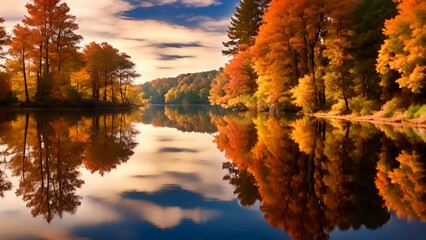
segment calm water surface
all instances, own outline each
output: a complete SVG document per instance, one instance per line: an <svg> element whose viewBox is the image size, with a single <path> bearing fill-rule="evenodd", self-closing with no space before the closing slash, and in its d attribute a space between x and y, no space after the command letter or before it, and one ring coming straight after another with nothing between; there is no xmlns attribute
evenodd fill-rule
<svg viewBox="0 0 426 240"><path fill-rule="evenodd" d="M0 239L246 239L270 240L281 239L426 239L426 129L383 126L336 121L328 122L309 118L291 117L278 118L264 115L232 114L202 107L152 107L141 112L55 113L48 112L22 113L0 112Z"/></svg>

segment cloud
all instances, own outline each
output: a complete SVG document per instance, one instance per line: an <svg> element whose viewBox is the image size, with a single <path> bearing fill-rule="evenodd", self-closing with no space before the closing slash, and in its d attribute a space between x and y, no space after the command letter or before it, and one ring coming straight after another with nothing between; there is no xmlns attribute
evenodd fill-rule
<svg viewBox="0 0 426 240"><path fill-rule="evenodd" d="M193 149L183 148L166 147L165 148L161 148L157 151L163 153L179 153L184 152L193 153L197 153L198 151Z"/></svg>
<svg viewBox="0 0 426 240"><path fill-rule="evenodd" d="M157 69L166 70L170 70L174 68L172 67L162 66L158 66L160 67L157 67Z"/></svg>
<svg viewBox="0 0 426 240"><path fill-rule="evenodd" d="M162 77L176 76L182 73L203 71L207 69L217 69L225 64L228 59L221 55L222 46L221 42L226 40L226 28L229 18L217 19L199 17L196 26L186 26L159 20L129 18L122 14L136 8L135 1L115 0L62 0L69 5L72 14L76 16L80 29L76 32L84 37L83 46L93 41L98 42L107 42L131 56L136 65L137 71L143 75L136 82L140 83ZM26 12L25 6L26 0L1 0L0 16L4 16L9 31L21 20ZM216 0L157 0L153 1L137 1L156 4L167 4L178 3L187 6L213 6L221 3ZM162 49L167 49L167 55L158 51Z"/></svg>
<svg viewBox="0 0 426 240"><path fill-rule="evenodd" d="M162 49L165 48L182 48L199 47L206 47L200 43L196 42L191 42L193 43L156 43L151 46Z"/></svg>
<svg viewBox="0 0 426 240"><path fill-rule="evenodd" d="M216 6L221 4L221 2L217 0L146 0L139 2L139 6L148 8L151 7L169 5L174 4L178 4L183 5L187 7L201 7ZM138 1L134 1L135 3Z"/></svg>
<svg viewBox="0 0 426 240"><path fill-rule="evenodd" d="M194 56L184 55L173 55L163 54L159 54L159 59L164 61L168 61L177 60L181 59L194 58Z"/></svg>

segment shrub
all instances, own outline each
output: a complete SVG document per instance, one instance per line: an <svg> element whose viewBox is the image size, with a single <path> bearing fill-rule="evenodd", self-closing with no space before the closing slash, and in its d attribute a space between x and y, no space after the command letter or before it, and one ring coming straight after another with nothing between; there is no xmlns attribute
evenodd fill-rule
<svg viewBox="0 0 426 240"><path fill-rule="evenodd" d="M418 118L422 116L422 115L426 115L426 104L424 105L411 105L408 109L405 114L406 118L407 119Z"/></svg>
<svg viewBox="0 0 426 240"><path fill-rule="evenodd" d="M353 114L362 116L369 115L373 114L376 111L380 109L380 104L376 101L372 100L368 100L368 99L364 97L359 96L354 98L350 99L349 105L351 110Z"/></svg>
<svg viewBox="0 0 426 240"><path fill-rule="evenodd" d="M407 110L405 114L406 119L410 119L414 118L415 113L422 107L418 105L411 105Z"/></svg>
<svg viewBox="0 0 426 240"><path fill-rule="evenodd" d="M74 88L69 86L68 86L64 88L65 98L66 99L69 101L73 102L77 102L81 101L81 96L79 92Z"/></svg>
<svg viewBox="0 0 426 240"><path fill-rule="evenodd" d="M300 79L299 80L299 85L292 89L291 92L293 96L295 105L303 108L304 112L309 113L311 113L315 111L315 102L316 102L314 90L313 85L313 80L312 76L308 75L306 75L306 76Z"/></svg>
<svg viewBox="0 0 426 240"><path fill-rule="evenodd" d="M398 110L401 110L401 102L398 98L394 98L384 104L383 107L383 114L382 116L386 118L392 117Z"/></svg>
<svg viewBox="0 0 426 240"><path fill-rule="evenodd" d="M346 113L346 108L345 101L342 99L341 98L338 102L333 105L332 105L331 109L331 113L333 114L342 115Z"/></svg>

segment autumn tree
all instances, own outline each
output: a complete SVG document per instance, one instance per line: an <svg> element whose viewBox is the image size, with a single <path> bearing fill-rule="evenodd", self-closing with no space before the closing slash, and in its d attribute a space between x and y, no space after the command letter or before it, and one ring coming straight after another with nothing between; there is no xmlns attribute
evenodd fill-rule
<svg viewBox="0 0 426 240"><path fill-rule="evenodd" d="M256 94L261 109L280 104L290 104L291 97L288 91L297 84L299 76L299 59L298 54L291 40L295 38L296 31L294 24L294 17L291 16L292 2L288 1L273 1L269 9L264 16L264 25L261 26L254 47L255 70L258 75L257 83L259 87Z"/></svg>
<svg viewBox="0 0 426 240"><path fill-rule="evenodd" d="M315 84L312 77L310 75L306 75L305 77L299 79L299 83L296 87L291 90L291 92L294 98L294 104L297 106L302 107L303 110L307 113L311 113L315 111L317 106L315 102L316 102L315 93L313 86Z"/></svg>
<svg viewBox="0 0 426 240"><path fill-rule="evenodd" d="M18 64L19 68L22 73L25 91L25 101L28 105L29 101L28 85L27 74L27 64L31 57L30 53L33 53L34 48L34 44L35 43L31 42L33 32L26 27L19 24L17 24L13 30L13 36L11 40L9 54L15 58L20 64Z"/></svg>
<svg viewBox="0 0 426 240"><path fill-rule="evenodd" d="M353 97L354 77L351 72L352 61L353 57L350 53L351 45L350 39L354 36L352 17L355 7L359 1L357 0L347 0L345 1L337 1L331 6L333 9L329 14L330 19L327 23L327 34L324 43L325 48L324 52L324 56L328 58L329 62L326 68L326 73L324 77L327 95L333 99L343 99L346 113L350 113L349 104L349 98Z"/></svg>
<svg viewBox="0 0 426 240"><path fill-rule="evenodd" d="M400 87L414 94L419 94L424 96L425 90L425 73L426 69L425 65L426 57L425 59L426 48L424 41L426 34L424 30L425 22L426 2L418 0L404 0L398 1L398 15L394 18L386 21L384 32L386 39L380 50L377 62L377 69L381 75L386 75L393 70L398 72L400 76L396 81ZM381 85L386 85L386 81L382 81Z"/></svg>
<svg viewBox="0 0 426 240"><path fill-rule="evenodd" d="M313 96L308 98L313 100L314 110L320 109L325 103L325 89L324 80L322 79L321 66L323 60L324 40L331 25L327 25L327 21L334 22L339 22L339 19L332 19L338 16L339 10L341 16L350 16L351 12L346 8L341 9L336 7L341 5L339 1L305 1L278 0L272 1L264 17L265 23L260 29L259 35L257 38L255 48L257 64L256 65L256 70L259 75L259 90L258 95L262 98L267 98L266 102L275 103L279 98L281 102L290 102L291 97L290 90L299 83L299 78L311 79L310 84L305 86L312 88L304 92L311 92ZM350 6L351 1L343 1L344 6Z"/></svg>
<svg viewBox="0 0 426 240"><path fill-rule="evenodd" d="M226 107L227 105L228 100L228 96L227 96L224 88L225 86L229 81L229 76L225 73L223 68L222 67L219 71L218 75L213 80L211 84L211 89L210 89L208 98L211 105L218 105L222 107Z"/></svg>
<svg viewBox="0 0 426 240"><path fill-rule="evenodd" d="M120 53L119 55L117 67L117 72L118 84L121 102L124 103L128 102L128 95L129 87L135 78L140 77L140 74L136 72L135 67L135 63L131 61L131 57L125 53Z"/></svg>
<svg viewBox="0 0 426 240"><path fill-rule="evenodd" d="M255 108L256 100L255 102L254 94L257 89L256 78L257 80L257 75L253 68L253 64L252 55L250 50L245 50L236 55L225 67L224 71L229 78L229 82L225 84L224 89L228 98L227 106L232 108L241 109L247 108L251 109Z"/></svg>
<svg viewBox="0 0 426 240"><path fill-rule="evenodd" d="M23 23L30 28L34 39L38 54L34 58L34 62L38 64L37 71L37 97L50 96L62 98L61 86L67 81L66 76L62 76L63 69L66 64L71 62L76 54L77 44L81 41L82 37L73 32L78 29L75 16L69 14L70 9L66 3L60 3L60 0L32 0L26 4L28 15L23 19Z"/></svg>
<svg viewBox="0 0 426 240"><path fill-rule="evenodd" d="M5 22L4 18L1 18L0 16L0 60L1 60L5 57L4 54L4 47L8 42L9 38L7 34L4 26L3 25L4 21ZM3 67L1 64L0 67Z"/></svg>
<svg viewBox="0 0 426 240"><path fill-rule="evenodd" d="M89 76L88 80L90 81L89 86L91 90L91 97L94 99L99 100L102 93L104 101L110 100L114 103L117 99L116 94L119 96L122 103L130 103L129 95L130 87L134 79L140 76L135 70L136 64L131 61L131 57L125 53L123 53L106 42L99 44L95 42L90 42L83 50L83 57L86 63L86 66L81 74Z"/></svg>
<svg viewBox="0 0 426 240"><path fill-rule="evenodd" d="M8 102L11 97L10 78L11 78L10 74L7 70L3 64L3 60L5 56L4 48L9 41L9 37L6 32L4 25L3 27L4 19L0 17L0 104L4 102Z"/></svg>
<svg viewBox="0 0 426 240"><path fill-rule="evenodd" d="M113 103L115 100L115 94L114 89L115 81L114 77L115 71L117 67L119 50L113 47L113 46L106 42L102 42L101 44L102 52L101 50L102 62L102 72L104 89L103 94L103 100L107 102L107 94L108 96L107 89L108 85L110 85L111 95L110 93L110 98Z"/></svg>
<svg viewBox="0 0 426 240"><path fill-rule="evenodd" d="M102 62L101 64L102 58L101 53L102 49L100 45L94 42L92 42L85 46L83 50L84 57L86 62L86 71L89 73L90 77L90 81L92 97L94 99L99 100L100 96L101 80Z"/></svg>

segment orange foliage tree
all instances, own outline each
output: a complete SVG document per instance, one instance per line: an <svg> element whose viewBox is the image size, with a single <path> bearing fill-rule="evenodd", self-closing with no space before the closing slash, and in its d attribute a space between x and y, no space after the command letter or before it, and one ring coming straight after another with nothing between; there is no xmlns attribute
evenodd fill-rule
<svg viewBox="0 0 426 240"><path fill-rule="evenodd" d="M392 70L397 71L401 76L396 80L400 87L407 90L412 93L417 94L425 94L426 58L426 47L424 41L426 35L425 30L426 18L424 17L426 13L426 2L421 0L397 0L399 13L395 18L386 21L384 32L386 39L380 50L377 62L377 70L383 75L388 75ZM389 79L383 78L381 85L386 86Z"/></svg>
<svg viewBox="0 0 426 240"><path fill-rule="evenodd" d="M72 68L77 56L77 46L83 38L74 32L78 27L75 16L69 14L70 10L66 3L60 3L60 0L32 0L26 4L28 15L23 19L23 23L30 29L37 49L37 53L34 57L33 62L37 64L37 97L49 96L58 97L62 97L62 85L69 85L69 68Z"/></svg>

